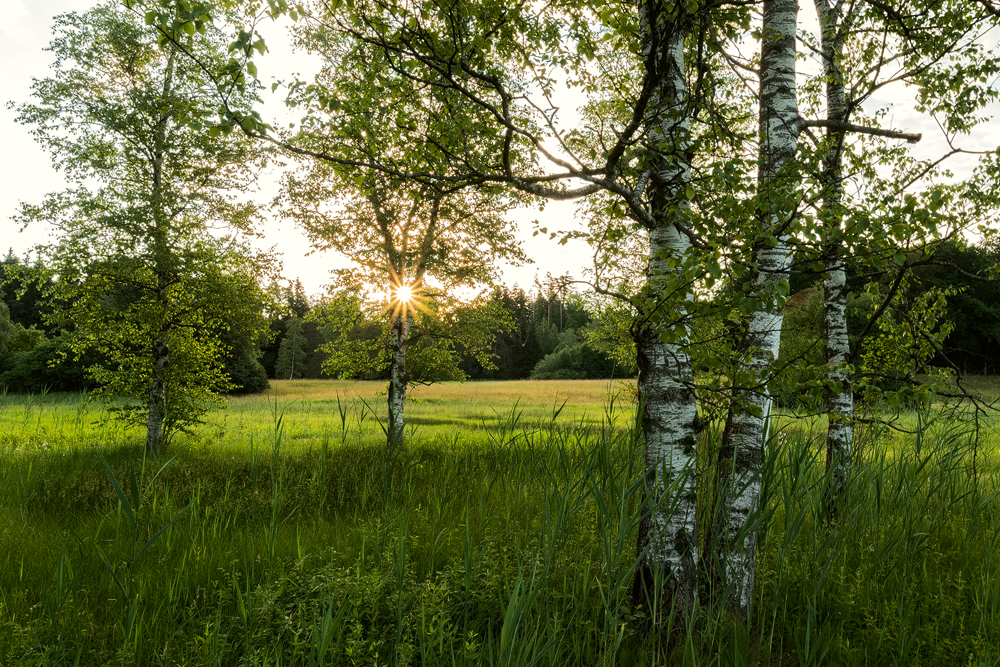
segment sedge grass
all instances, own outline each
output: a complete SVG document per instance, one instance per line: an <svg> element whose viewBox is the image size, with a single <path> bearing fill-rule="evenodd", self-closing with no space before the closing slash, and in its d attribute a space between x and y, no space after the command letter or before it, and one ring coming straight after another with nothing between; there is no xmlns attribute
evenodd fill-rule
<svg viewBox="0 0 1000 667"><path fill-rule="evenodd" d="M289 382L278 399L241 399L169 452L176 457L151 481L164 461L143 460L140 434L106 423L99 409L70 396L6 397L0 414L0 665L522 665L1000 665L1000 512L996 442L980 443L979 469L971 472L973 437L957 422L918 428L915 437L871 427L860 434L861 454L836 522L826 521L820 421L800 422L777 431L768 453L761 513L757 589L749 620L744 623L704 600L696 622L685 626L662 610L631 607L629 600L637 517L643 512L641 446L627 406L620 400L607 407L607 383L571 404L547 383L518 383L524 390L481 383L427 395L411 412L445 422L418 426L404 448L388 456L375 412L358 399L312 386L291 395Z"/></svg>

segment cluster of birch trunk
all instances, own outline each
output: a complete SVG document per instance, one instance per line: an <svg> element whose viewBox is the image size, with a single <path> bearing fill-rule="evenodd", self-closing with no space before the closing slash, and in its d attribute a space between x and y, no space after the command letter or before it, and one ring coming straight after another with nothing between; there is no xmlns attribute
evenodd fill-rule
<svg viewBox="0 0 1000 667"><path fill-rule="evenodd" d="M769 441L769 424L774 402L767 384L780 370L779 348L786 286L792 267L794 237L805 167L797 159L801 134L809 127L825 128L817 181L821 188L816 219L820 227L827 384L827 437L828 507L832 516L850 475L854 434L853 356L848 337L846 300L848 251L843 242L845 141L854 133L871 134L916 143L921 135L853 125L850 116L866 93L855 90L850 101L844 74L845 46L855 27L851 22L868 3L843 0L813 0L820 24L819 53L825 90L825 118L807 121L799 113L796 66L799 7L796 0L763 0L760 28L758 134L759 142L755 238L750 244L749 279L758 307L745 315L737 351L751 381L733 391L714 466L714 491L697 489L695 444L698 433L698 400L686 341L664 343L651 325L637 335L646 458L653 499L640 532L639 549L645 562L639 577L658 574L673 590L665 599L687 614L705 593L745 613L750 607L754 591L756 539L755 518L760 499L762 464ZM670 148L660 155L659 181L679 193L691 183L690 127L684 118L699 102L689 98L685 48L693 22L683 11L662 13L663 2L639 4L648 49L661 49L656 57L670 63L660 71L660 98L651 103L656 125L648 130L652 139ZM682 196L666 196L673 208L659 212L654 191L649 192L656 224L649 229L648 287L652 294L682 262L666 263L664 257L682 258L692 252L692 241L679 223L690 204ZM710 516L698 516L698 493L715 493L706 503ZM875 90L882 83L875 80L878 63L862 89ZM634 593L638 602L645 593L638 576Z"/></svg>

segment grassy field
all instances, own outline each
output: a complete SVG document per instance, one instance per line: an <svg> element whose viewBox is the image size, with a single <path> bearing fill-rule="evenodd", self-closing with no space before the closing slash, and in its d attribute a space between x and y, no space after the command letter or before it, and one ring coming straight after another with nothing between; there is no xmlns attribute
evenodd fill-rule
<svg viewBox="0 0 1000 667"><path fill-rule="evenodd" d="M69 395L0 397L0 665L1000 665L1000 506L995 437L975 439L961 421L941 422L912 436L870 427L860 432L861 457L838 522L823 523L821 421L786 422L769 452L765 476L757 593L748 625L707 607L684 635L671 618L628 603L635 556L635 519L645 508L641 493L641 446L633 425L632 384L603 382L513 382L446 384L417 389L406 447L389 455L384 447L382 383L277 382L271 395L235 399L190 436L179 437L164 461L143 460L141 433L114 425L101 408Z"/></svg>

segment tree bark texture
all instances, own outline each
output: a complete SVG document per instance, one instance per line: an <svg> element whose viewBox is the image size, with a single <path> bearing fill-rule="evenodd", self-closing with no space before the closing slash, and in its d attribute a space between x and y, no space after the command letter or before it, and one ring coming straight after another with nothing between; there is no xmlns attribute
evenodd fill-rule
<svg viewBox="0 0 1000 667"><path fill-rule="evenodd" d="M717 470L717 505L711 544L716 558L714 574L723 576L733 606L744 614L749 611L754 588L756 533L753 523L758 506L761 486L761 469L772 400L766 384L777 360L783 319L783 303L776 295L776 283L787 279L791 260L785 228L794 214L796 184L793 162L800 130L795 77L795 33L798 8L796 0L765 0L763 4L759 125L760 157L757 212L762 240L755 244L753 256L757 294L764 305L750 313L740 348L757 383L756 387L738 392L730 408L723 434Z"/></svg>
<svg viewBox="0 0 1000 667"><path fill-rule="evenodd" d="M390 377L388 389L388 408L387 445L390 451L403 445L405 420L404 411L409 379L406 361L411 321L406 304L399 304L398 309L393 312L390 328Z"/></svg>
<svg viewBox="0 0 1000 667"><path fill-rule="evenodd" d="M697 413L691 361L683 346L662 342L658 322L676 316L676 312L661 307L678 287L677 265L682 267L692 245L678 224L688 213L691 205L685 193L692 179L689 158L690 110L684 60L685 41L692 19L681 10L671 17L658 2L643 2L639 6L647 66L659 82L646 119L646 137L653 156L650 168L655 172L648 190L649 205L658 226L648 229L649 255L647 270L647 293L652 312L641 312L635 334L639 369L638 389L642 412L648 508L639 528L638 545L641 561L632 591L635 604L652 603L655 594L662 609L673 606L686 617L694 604L697 587L698 539L696 519L695 426ZM662 581L662 591L657 593L653 584Z"/></svg>
<svg viewBox="0 0 1000 667"><path fill-rule="evenodd" d="M823 258L826 275L824 282L824 322L826 345L827 376L831 383L827 391L827 410L829 418L826 465L831 481L828 498L828 509L833 510L847 483L852 458L854 405L852 375L849 371L850 351L846 312L846 274L842 247L843 164L844 131L831 129L827 133L827 144L822 171L823 203L820 215L826 236ZM827 119L848 123L849 111L841 63L847 17L839 17L840 3L831 6L829 0L814 0L821 25L821 46L826 79Z"/></svg>

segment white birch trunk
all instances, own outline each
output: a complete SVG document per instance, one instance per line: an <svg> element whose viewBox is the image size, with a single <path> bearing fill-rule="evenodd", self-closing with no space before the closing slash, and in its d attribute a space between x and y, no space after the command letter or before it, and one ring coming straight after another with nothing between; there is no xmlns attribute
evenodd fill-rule
<svg viewBox="0 0 1000 667"><path fill-rule="evenodd" d="M391 451L403 445L404 429L404 410L409 378L407 370L406 360L411 320L405 304L401 304L398 311L393 314L390 329L391 358L390 365L390 377L388 389L388 407L387 446Z"/></svg>
<svg viewBox="0 0 1000 667"><path fill-rule="evenodd" d="M666 608L673 605L686 617L692 609L697 591L698 537L696 520L695 425L697 413L691 362L683 346L665 344L658 335L659 304L673 291L675 265L670 260L684 260L692 245L676 224L688 214L690 204L685 194L692 177L688 160L690 124L688 91L684 63L684 45L690 24L690 16L657 16L661 9L656 3L639 3L645 55L652 55L659 89L651 101L647 127L648 143L656 156L652 167L656 174L649 189L649 204L658 225L649 230L649 259L647 269L647 291L654 311L641 313L636 338L639 371L638 390L643 412L642 417L649 511L640 524L638 546L643 557L635 579L632 599L638 604L654 594L653 583L658 580L665 586L658 602Z"/></svg>
<svg viewBox="0 0 1000 667"><path fill-rule="evenodd" d="M716 574L723 574L734 606L745 613L749 611L754 588L756 530L751 526L758 507L761 484L760 473L773 399L765 385L777 361L783 316L783 300L777 297L775 284L787 279L791 258L783 228L794 214L794 193L798 182L793 170L799 127L795 74L795 31L798 8L796 0L763 0L760 97L760 164L758 176L758 217L765 240L756 244L752 258L757 268L756 288L763 305L750 314L741 347L758 385L754 390L742 392L730 407L718 463L719 511L713 537L718 560Z"/></svg>
<svg viewBox="0 0 1000 667"><path fill-rule="evenodd" d="M852 376L848 369L850 350L846 313L846 278L842 242L843 150L844 135L842 131L830 129L827 134L828 145L822 172L824 191L823 207L820 214L825 229L824 268L827 276L824 281L824 319L826 342L827 375L833 386L827 393L827 408L829 419L826 466L832 480L828 496L828 508L832 512L847 483L852 458L854 405ZM828 120L847 122L849 113L841 64L845 26L841 26L840 5L830 6L829 0L814 0L821 25L821 44L826 80Z"/></svg>

